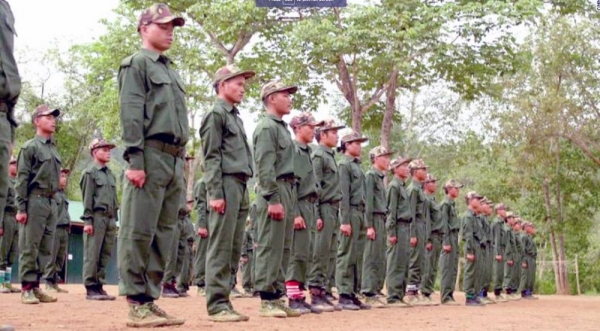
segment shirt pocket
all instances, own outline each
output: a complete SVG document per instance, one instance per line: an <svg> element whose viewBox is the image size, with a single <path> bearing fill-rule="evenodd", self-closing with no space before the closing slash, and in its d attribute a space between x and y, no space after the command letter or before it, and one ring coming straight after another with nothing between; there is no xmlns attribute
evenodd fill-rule
<svg viewBox="0 0 600 331"><path fill-rule="evenodd" d="M147 99L146 115L148 119L153 118L153 112L158 112L168 107L174 100L173 90L171 85L172 81L168 74L163 72L150 72L149 77L150 84Z"/></svg>
<svg viewBox="0 0 600 331"><path fill-rule="evenodd" d="M48 189L50 186L51 173L53 168L52 161L53 156L47 152L43 152L36 155L37 164L34 167L35 174L40 188Z"/></svg>

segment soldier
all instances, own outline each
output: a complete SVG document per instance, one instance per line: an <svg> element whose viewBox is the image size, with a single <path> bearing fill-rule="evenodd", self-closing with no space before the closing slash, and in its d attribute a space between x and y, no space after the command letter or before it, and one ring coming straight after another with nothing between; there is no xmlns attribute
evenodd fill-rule
<svg viewBox="0 0 600 331"><path fill-rule="evenodd" d="M522 265L523 253L523 249L521 237L522 225L520 217L516 217L513 227L514 241L514 251L513 258L514 262L513 275L511 281L512 300L519 300L522 298L518 293L519 286L521 278Z"/></svg>
<svg viewBox="0 0 600 331"><path fill-rule="evenodd" d="M176 289L180 297L188 297L189 288L193 262L193 248L195 239L194 228L190 218L194 203L194 199L188 199L186 202L188 211L184 221L183 231L185 240L184 243L185 245L184 254L181 260L182 265L181 267L181 271L176 281Z"/></svg>
<svg viewBox="0 0 600 331"><path fill-rule="evenodd" d="M479 300L485 304L495 304L496 302L488 298L489 285L491 281L492 262L493 258L492 253L492 233L489 218L492 213L492 201L484 197L481 204L481 211L479 216L481 229L481 259L479 277L481 285L479 295Z"/></svg>
<svg viewBox="0 0 600 331"><path fill-rule="evenodd" d="M427 222L425 216L425 204L426 198L423 192L423 182L426 178L427 174L427 167L421 159L417 159L410 162L409 167L412 181L407 190L411 203L411 218L412 220L410 228L411 233L410 242L411 248L409 270L409 277L407 289L409 297L408 303L414 305L428 305L429 302L420 300L418 293L422 277L426 270L426 261L425 246Z"/></svg>
<svg viewBox="0 0 600 331"><path fill-rule="evenodd" d="M515 265L514 259L516 254L515 249L515 238L514 233L512 230L515 220L514 214L511 212L507 212L507 216L503 228L504 234L506 237L506 248L504 254L506 262L504 269L504 276L503 287L506 294L506 298L510 300L514 300L514 294L512 290L511 283L513 277Z"/></svg>
<svg viewBox="0 0 600 331"><path fill-rule="evenodd" d="M253 261L254 251L254 244L252 226L252 219L249 214L246 224L243 241L242 248L242 253L240 261L241 265L242 279L242 285L244 289L244 294L247 296L252 296L254 292L253 288L254 286L254 265ZM252 205L250 214L252 213L252 208L256 205Z"/></svg>
<svg viewBox="0 0 600 331"><path fill-rule="evenodd" d="M119 68L118 79L122 137L125 147L124 158L128 163L123 186L122 217L118 236L119 294L127 297L129 308L127 325L131 327L155 327L184 324L184 320L168 315L153 302L159 298L166 262L181 203L181 193L184 189L183 178L184 148L189 138L189 129L183 81L171 66L171 60L162 54L171 47L174 28L185 25L184 18L173 16L165 4L155 4L141 13L138 23L138 31L142 40L142 50L124 59Z"/></svg>
<svg viewBox="0 0 600 331"><path fill-rule="evenodd" d="M213 109L204 115L200 129L207 193L207 204L209 211L208 227L210 231L206 259L207 310L211 321L220 322L248 321L249 317L234 310L229 298L234 284L240 258L244 227L249 208L249 193L247 187L247 181L253 174L252 155L247 140L242 120L236 107L243 99L246 81L256 74L252 71L244 71L232 65L219 68L214 77L213 84L217 96Z"/></svg>
<svg viewBox="0 0 600 331"><path fill-rule="evenodd" d="M359 242L361 235L364 236L364 221L365 205L367 201L366 181L365 176L360 167L360 160L362 148L361 144L369 140L356 132L353 131L342 137L338 150L345 155L339 165L339 174L340 190L342 197L340 204L340 234L338 247L336 271L336 283L340 294L339 305L342 309L351 310L370 309L371 305L362 303L357 296L359 292L358 278L359 272L359 261L363 258L362 251L359 251ZM369 284L375 293L376 292L378 277L377 270L379 259L378 245L370 244L371 258L375 260L375 264L369 266L369 272L364 279L369 276ZM379 168L389 156L385 150L380 150L382 158L378 163ZM369 229L371 234L375 232L372 220ZM374 293L367 300L376 300ZM371 235L370 239L375 241L375 236ZM371 185L376 186L375 181ZM381 208L378 204L375 208Z"/></svg>
<svg viewBox="0 0 600 331"><path fill-rule="evenodd" d="M384 184L386 171L389 169L389 159L393 152L389 152L384 146L377 146L371 150L369 154L371 159L372 167L366 174L366 210L364 224L364 228L366 228L366 238L364 250L362 253L363 268L362 272L361 289L366 298L366 303L370 305L374 308L383 308L387 305L383 300L381 292L385 278L386 267L385 258L385 247L386 243L385 226L387 211L386 193Z"/></svg>
<svg viewBox="0 0 600 331"><path fill-rule="evenodd" d="M493 271L494 294L497 302L505 302L509 301L502 295L502 284L504 276L505 261L506 259L505 252L507 248L507 237L506 232L503 228L507 217L506 205L502 203L495 205L496 217L492 225L492 235L493 241L492 243L494 260L493 265Z"/></svg>
<svg viewBox="0 0 600 331"><path fill-rule="evenodd" d="M117 228L116 224L118 207L116 188L116 179L112 172L107 166L111 157L111 151L115 146L102 139L95 138L90 144L89 148L94 161L87 167L82 176L79 184L82 194L84 212L81 218L84 222L84 259L83 276L87 300L115 300L114 296L108 295L104 289L106 269L110 260L116 239Z"/></svg>
<svg viewBox="0 0 600 331"><path fill-rule="evenodd" d="M460 229L460 221L457 216L455 200L459 195L459 191L464 185L452 179L444 184L444 192L446 196L442 203L440 215L441 221L442 245L442 251L440 259L440 267L442 276L440 287L440 295L442 305L459 305L455 300L453 296L456 280L458 276L459 248L458 237Z"/></svg>
<svg viewBox="0 0 600 331"><path fill-rule="evenodd" d="M318 195L319 199L316 208L316 232L314 237L309 276L309 287L311 295L311 304L326 312L330 312L334 310L341 310L341 308L331 302L326 296L330 267L330 251L337 249L337 243L336 236L338 220L338 211L339 203L342 197L339 187L339 181L338 166L334 156L334 148L338 143L338 130L344 128L329 120L316 130L315 137L319 145L312 154L313 166L319 190Z"/></svg>
<svg viewBox="0 0 600 331"><path fill-rule="evenodd" d="M13 287L11 283L12 279L12 266L16 258L18 243L18 237L19 229L15 218L17 213L15 184L17 172L17 161L15 157L11 156L8 169L9 183L7 198L7 202L3 212L4 217L0 224L0 293L21 293L19 289Z"/></svg>
<svg viewBox="0 0 600 331"><path fill-rule="evenodd" d="M522 238L524 249L525 257L522 263L522 273L520 293L523 299L538 299L533 294L535 282L536 268L537 248L534 239L536 232L534 225L527 221L524 225L524 234Z"/></svg>
<svg viewBox="0 0 600 331"><path fill-rule="evenodd" d="M25 143L19 153L17 170L16 195L18 212L16 216L17 222L21 224L19 234L19 265L22 288L21 301L25 304L37 304L41 302L56 302L57 299L43 292L39 287L39 282L44 268L51 259L52 248L57 220L55 195L59 189L61 162L53 137L56 126L56 119L60 114L60 110L46 105L38 106L33 115L33 120L36 131L36 137Z"/></svg>
<svg viewBox="0 0 600 331"><path fill-rule="evenodd" d="M0 58L2 63L0 66L0 129L0 161L0 224L2 224L6 205L10 203L8 200L9 182L8 174L9 162L12 152L12 145L14 141L17 124L14 114L14 109L21 91L21 80L13 53L15 29L14 25L15 21L12 11L7 1L0 0L0 15L4 24L0 24Z"/></svg>
<svg viewBox="0 0 600 331"><path fill-rule="evenodd" d="M294 132L295 137L294 144L295 148L294 159L294 171L297 183L296 188L296 198L294 212L294 232L292 254L286 277L286 284L287 294L290 301L290 308L303 313L321 313L322 309L308 304L303 292L307 287L307 275L310 252L316 225L315 214L315 204L318 198L318 190L311 157L312 149L308 144L313 141L316 127L322 126L323 122L316 122L313 116L309 113L303 113L292 118L290 125Z"/></svg>
<svg viewBox="0 0 600 331"><path fill-rule="evenodd" d="M468 209L464 214L462 218L464 248L466 261L463 279L463 286L466 296L466 306L480 306L483 304L477 299L479 281L477 279L479 270L479 263L482 263L481 258L481 244L479 236L480 234L480 222L477 217L477 214L480 209L480 201L483 197L471 190L465 197Z"/></svg>
<svg viewBox="0 0 600 331"><path fill-rule="evenodd" d="M437 277L437 272L439 260L442 249L442 229L443 225L441 215L440 207L435 199L435 195L437 188L436 181L438 180L431 174L427 174L427 177L423 183L427 201L425 209L425 213L429 224L426 234L426 270L421 285L421 291L423 295L423 301L431 305L439 305L433 301L430 297L434 290L435 281Z"/></svg>
<svg viewBox="0 0 600 331"><path fill-rule="evenodd" d="M61 169L59 186L60 188L55 197L57 204L57 217L58 221L54 235L53 247L51 259L45 267L45 273L44 277L46 282L46 286L45 290L48 292L63 293L68 293L68 291L58 287L59 277L65 265L70 225L70 217L68 208L69 202L65 190L68 184L68 177L70 173L70 169Z"/></svg>
<svg viewBox="0 0 600 331"><path fill-rule="evenodd" d="M208 245L208 239L209 235L208 230L208 218L209 212L207 208L207 199L206 185L203 177L194 184L194 194L195 206L197 213L196 227L197 237L198 235L194 259L194 283L197 287L197 296L205 296L205 282L206 260L206 253Z"/></svg>
<svg viewBox="0 0 600 331"><path fill-rule="evenodd" d="M387 268L386 272L387 278L387 304L389 307L406 308L411 306L404 301L408 273L410 253L409 237L410 239L411 209L410 200L405 187L405 182L409 175L409 171L408 164L413 160L399 156L391 162L389 169L393 172L394 176L387 188L386 195L388 212L385 226L387 234Z"/></svg>
<svg viewBox="0 0 600 331"><path fill-rule="evenodd" d="M175 231L172 240L170 253L166 262L163 284L162 297L175 298L184 297L178 291L176 287L176 280L181 274L183 265L183 261L187 247L187 235L185 232L186 220L189 216L190 211L187 207L187 203L182 203L182 206L179 211L177 227ZM186 201L185 198L185 190L182 193L182 202Z"/></svg>

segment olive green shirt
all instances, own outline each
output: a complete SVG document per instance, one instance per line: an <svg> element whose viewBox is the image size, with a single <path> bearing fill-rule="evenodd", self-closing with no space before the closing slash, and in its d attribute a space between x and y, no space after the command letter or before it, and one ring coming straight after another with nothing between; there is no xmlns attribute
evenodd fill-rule
<svg viewBox="0 0 600 331"><path fill-rule="evenodd" d="M15 186L15 178L11 177L8 177L8 183L9 185L7 195L7 199L5 208L3 212L6 213L16 213L17 208L16 210L15 198L16 194L14 186ZM4 229L3 220L6 218L0 218L0 229Z"/></svg>
<svg viewBox="0 0 600 331"><path fill-rule="evenodd" d="M397 222L411 223L412 219L411 218L410 202L408 194L405 187L405 183L406 182L395 176L394 177L388 186L386 195L387 199L387 208L388 212L386 220L386 229L389 237L396 236L396 230L395 230Z"/></svg>
<svg viewBox="0 0 600 331"><path fill-rule="evenodd" d="M417 181L414 179L408 187L407 191L410 198L411 212L411 218L412 220L410 232L411 232L411 237L416 237L416 229L415 222L426 222L425 215L425 210L424 210L426 198L423 189L423 183Z"/></svg>
<svg viewBox="0 0 600 331"><path fill-rule="evenodd" d="M294 141L295 146L294 165L294 172L297 182L297 199L300 200L313 196L315 199L318 195L318 192L315 174L314 173L313 163L311 157L312 151L311 147L298 141ZM301 216L298 204L295 204L295 213L296 217Z"/></svg>
<svg viewBox="0 0 600 331"><path fill-rule="evenodd" d="M440 217L441 221L441 225L442 241L444 246L451 246L451 233L460 231L460 221L457 215L455 204L455 201L447 197L444 200L441 205Z"/></svg>
<svg viewBox="0 0 600 331"><path fill-rule="evenodd" d="M338 166L334 156L334 152L331 148L321 145L319 145L313 153L312 157L315 174L319 188L319 203L327 203L338 202L343 198L340 190L340 184ZM317 219L321 219L319 208L317 208Z"/></svg>
<svg viewBox="0 0 600 331"><path fill-rule="evenodd" d="M479 229L479 220L476 214L472 210L468 210L463 214L462 221L463 229L462 236L462 240L464 241L467 254L474 254L475 251L480 245L477 237Z"/></svg>
<svg viewBox="0 0 600 331"><path fill-rule="evenodd" d="M526 257L531 258L535 258L536 252L536 250L535 245L531 236L525 233L521 233L521 243L523 250L523 255Z"/></svg>
<svg viewBox="0 0 600 331"><path fill-rule="evenodd" d="M341 224L350 224L350 212L351 206L364 208L365 202L365 177L360 167L360 159L346 155L345 154L339 165L339 176L340 190L342 197L339 208L340 212L340 220Z"/></svg>
<svg viewBox="0 0 600 331"><path fill-rule="evenodd" d="M501 217L497 216L492 224L492 236L493 240L492 244L494 249L494 253L496 256L500 255L504 257L504 253L506 249L506 235L503 229L504 221Z"/></svg>
<svg viewBox="0 0 600 331"><path fill-rule="evenodd" d="M514 255L515 262L520 262L523 254L523 249L522 244L520 239L521 233L521 231L517 232L513 230L514 240Z"/></svg>
<svg viewBox="0 0 600 331"><path fill-rule="evenodd" d="M54 198L57 204L57 225L59 226L70 225L69 205L69 201L65 192L61 189L56 193Z"/></svg>
<svg viewBox="0 0 600 331"><path fill-rule="evenodd" d="M222 184L223 175L244 175L248 177L253 177L253 164L251 151L247 139L242 120L239 115L239 110L235 107L222 99L217 98L212 109L204 115L201 125L200 132L205 173L205 179L209 200L217 200L225 198Z"/></svg>
<svg viewBox="0 0 600 331"><path fill-rule="evenodd" d="M196 224L197 228L208 229L208 217L209 211L207 205L207 195L206 184L203 177L195 183L193 191L194 191L195 208L197 212L197 217Z"/></svg>
<svg viewBox="0 0 600 331"><path fill-rule="evenodd" d="M504 253L504 257L506 261L514 261L516 252L515 251L515 237L511 227L506 222L503 226L503 230L506 242L506 245Z"/></svg>
<svg viewBox="0 0 600 331"><path fill-rule="evenodd" d="M441 206L437 203L434 195L426 195L427 203L428 225L427 238L427 242L432 242L431 234L442 234L442 230L443 226L441 215Z"/></svg>
<svg viewBox="0 0 600 331"><path fill-rule="evenodd" d="M281 203L277 178L284 176L294 176L294 161L295 147L286 123L281 119L271 114L267 113L259 122L254 132L253 139L254 154L255 160L258 183L258 193L270 204L276 204Z"/></svg>
<svg viewBox="0 0 600 331"><path fill-rule="evenodd" d="M82 194L84 212L81 218L86 225L93 225L93 220L94 213L104 213L113 218L117 218L118 205L117 200L116 179L111 170L106 166L101 166L94 162L89 165L83 173L80 182L80 187Z"/></svg>
<svg viewBox="0 0 600 331"><path fill-rule="evenodd" d="M144 152L145 140L154 139L180 146L185 146L189 139L190 132L185 101L186 94L183 82L178 74L171 67L171 60L165 56L146 49L142 49L138 52L126 58L121 62L118 74L118 79L120 114L122 129L122 139L125 146L124 158L128 161L130 169L145 170Z"/></svg>
<svg viewBox="0 0 600 331"><path fill-rule="evenodd" d="M366 204L365 225L368 229L374 226L374 213L387 214L387 205L386 192L384 184L384 180L385 174L377 169L371 168L366 174Z"/></svg>
<svg viewBox="0 0 600 331"><path fill-rule="evenodd" d="M491 241L490 237L491 237L490 227L487 216L481 213L478 217L480 222L479 227L479 236L478 236L481 246L487 246Z"/></svg>
<svg viewBox="0 0 600 331"><path fill-rule="evenodd" d="M13 54L14 48L14 36L17 34L14 26L15 20L11 9L8 3L4 0L0 0L0 91L0 102L7 103L7 119L10 124L10 132L11 142L14 141L17 124L14 114L14 109L21 91L21 79L18 70L17 63Z"/></svg>
<svg viewBox="0 0 600 331"><path fill-rule="evenodd" d="M18 211L27 213L27 205L30 192L34 189L40 189L48 193L56 193L59 189L59 183L61 164L61 160L56 147L54 140L45 138L40 136L37 136L24 144L18 155L18 170L16 186Z"/></svg>

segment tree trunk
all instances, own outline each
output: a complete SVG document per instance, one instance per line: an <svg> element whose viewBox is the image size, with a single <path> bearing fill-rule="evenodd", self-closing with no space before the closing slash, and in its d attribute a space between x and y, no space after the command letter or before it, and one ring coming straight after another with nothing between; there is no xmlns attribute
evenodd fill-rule
<svg viewBox="0 0 600 331"><path fill-rule="evenodd" d="M397 93L396 89L397 87L397 70L391 73L390 83L387 87L386 92L386 106L382 124L380 139L381 140L380 144L390 151L390 142L389 142L391 130L393 125L393 117L395 110L396 95Z"/></svg>
<svg viewBox="0 0 600 331"><path fill-rule="evenodd" d="M567 261L565 252L564 237L564 233L558 233L558 255L562 263L560 264L561 282L561 294L566 295L570 295L570 289L567 268Z"/></svg>
<svg viewBox="0 0 600 331"><path fill-rule="evenodd" d="M357 132L357 133L362 134L362 108L360 104L351 104L352 114L352 129Z"/></svg>
<svg viewBox="0 0 600 331"><path fill-rule="evenodd" d="M555 279L556 294L563 294L563 289L562 284L563 284L560 264L562 263L559 256L556 242L556 238L554 229L552 225L551 209L551 205L549 183L549 179L545 179L542 185L543 188L544 202L546 214L545 218L548 225L550 229L550 236L549 238L551 246L553 261L553 267Z"/></svg>

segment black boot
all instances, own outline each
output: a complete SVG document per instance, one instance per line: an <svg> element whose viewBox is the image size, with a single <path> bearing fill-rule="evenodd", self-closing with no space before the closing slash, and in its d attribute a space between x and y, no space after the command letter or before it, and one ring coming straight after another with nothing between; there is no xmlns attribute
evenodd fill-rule
<svg viewBox="0 0 600 331"><path fill-rule="evenodd" d="M360 307L354 304L353 300L348 296L343 294L341 294L339 300L339 307L343 309L344 310L351 310L353 311L360 310Z"/></svg>
<svg viewBox="0 0 600 331"><path fill-rule="evenodd" d="M298 312L304 315L305 314L310 314L311 312L312 311L303 304L304 299L289 299L289 308Z"/></svg>
<svg viewBox="0 0 600 331"><path fill-rule="evenodd" d="M107 295L109 294L103 289L103 285L100 285L99 289L98 290L99 293L106 297L106 300L112 301L116 300L116 297L111 295Z"/></svg>
<svg viewBox="0 0 600 331"><path fill-rule="evenodd" d="M92 300L101 301L108 300L108 298L101 293L98 286L86 286L86 299L88 300Z"/></svg>

